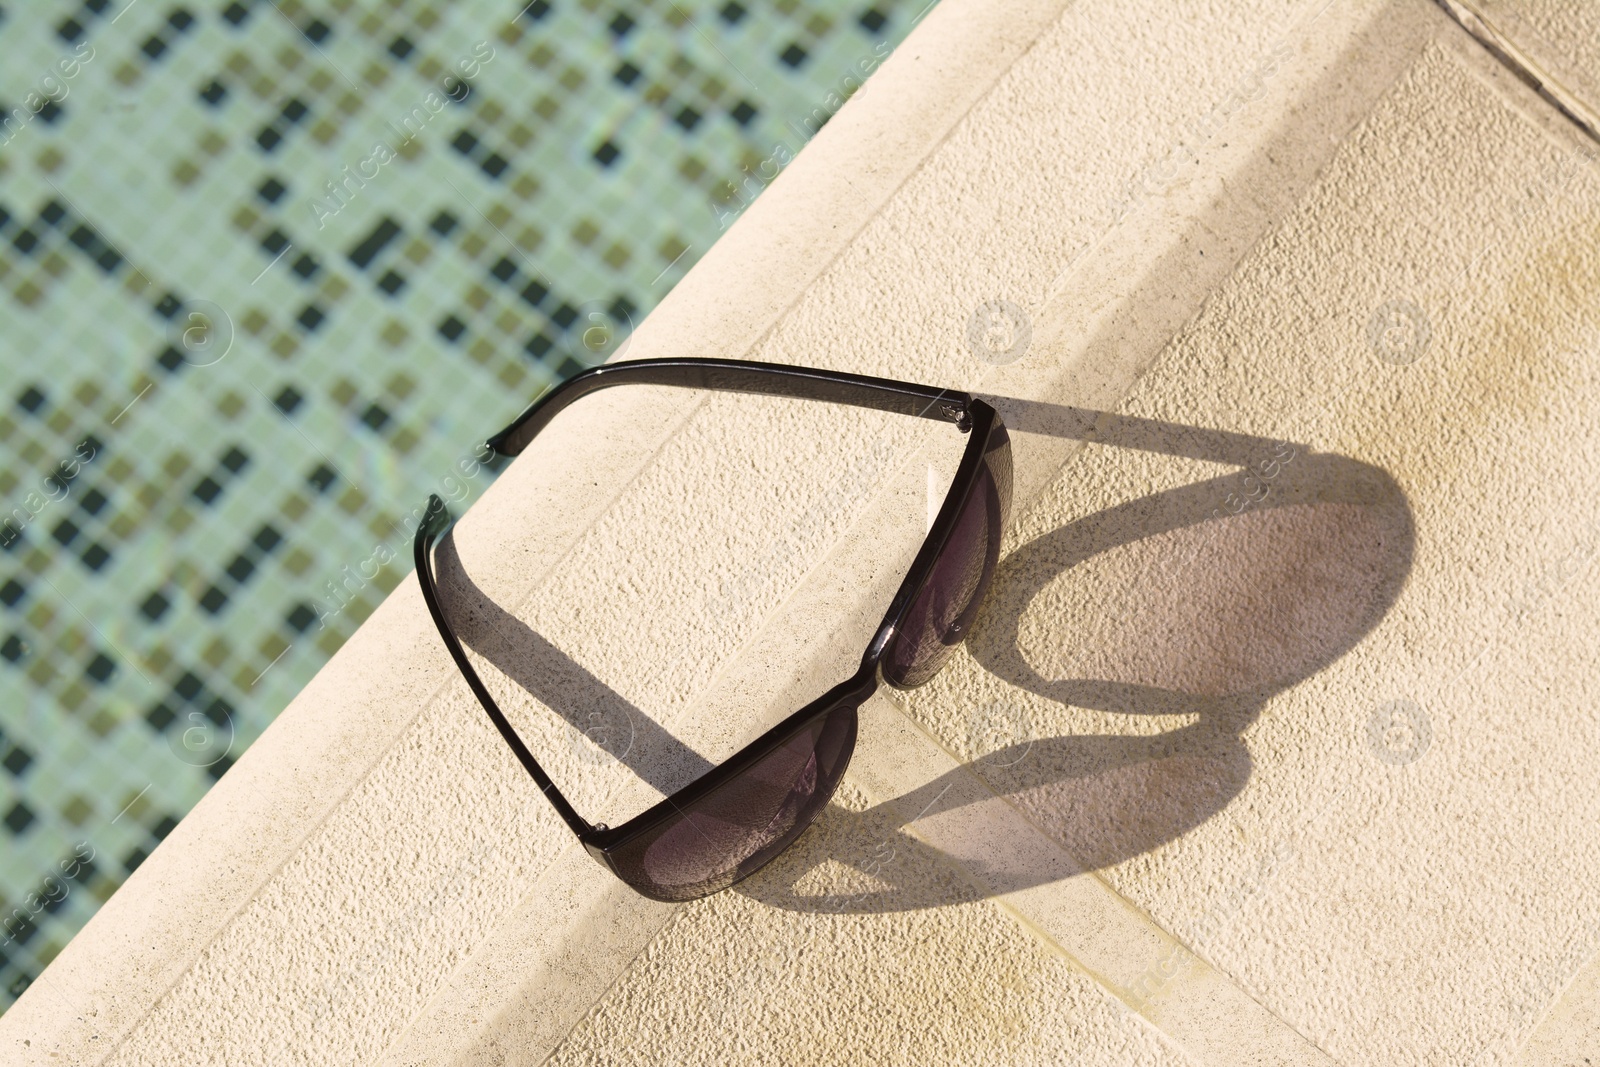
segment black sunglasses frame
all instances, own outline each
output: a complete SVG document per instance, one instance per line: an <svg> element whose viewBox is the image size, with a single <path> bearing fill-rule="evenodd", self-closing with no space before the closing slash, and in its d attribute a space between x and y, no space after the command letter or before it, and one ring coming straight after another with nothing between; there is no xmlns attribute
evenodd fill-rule
<svg viewBox="0 0 1600 1067"><path fill-rule="evenodd" d="M884 674L883 663L911 605L927 583L981 475L992 438L1005 430L995 409L964 392L866 376L751 361L685 358L629 361L599 366L578 374L545 394L486 444L500 456L516 457L563 408L594 391L620 385L649 384L817 400L949 422L970 437L952 484L934 522L866 650L856 674L785 719L711 770L615 829L582 819L529 751L483 683L440 608L430 548L452 521L442 499L432 495L414 542L418 578L424 600L453 659L512 752L589 853L642 894L655 897L622 874L611 853L752 768L819 719L840 708L858 709L883 684L903 689ZM855 742L853 723L837 778L844 776Z"/></svg>

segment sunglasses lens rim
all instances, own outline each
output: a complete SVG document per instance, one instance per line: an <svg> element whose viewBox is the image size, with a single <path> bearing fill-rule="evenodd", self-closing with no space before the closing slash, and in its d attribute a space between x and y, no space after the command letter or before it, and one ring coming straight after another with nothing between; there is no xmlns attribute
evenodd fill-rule
<svg viewBox="0 0 1600 1067"><path fill-rule="evenodd" d="M1001 540L1010 515L1012 464L1009 436L997 416L987 439L980 467L957 514L957 520L946 542L896 624L896 632L881 661L884 682L900 690L915 689L931 680L943 667L958 644L965 640L993 581L998 562ZM941 647L922 662L899 662L909 636L925 624L908 627L909 622L925 612L928 599L938 591L941 567L949 561L951 553L968 546L961 536L962 526L977 507L984 511L983 569L967 600L950 623L950 633L960 635L950 641L947 634L937 636ZM924 653L927 647L921 641L913 655Z"/></svg>
<svg viewBox="0 0 1600 1067"><path fill-rule="evenodd" d="M634 890L651 899L677 903L707 897L746 879L778 857L800 838L830 802L849 765L858 735L860 700L835 704L809 717L768 745L743 768L687 802L679 801L682 791L669 799L674 803L665 814L637 827L627 824L603 835L616 838L603 844L584 842L592 853ZM832 768L818 766L818 785L806 798L786 830L739 859L724 857L726 865L713 875L696 882L666 886L648 876L642 857L671 830L686 825L690 816L736 786L803 733L813 731L811 758L816 760L825 746L837 749ZM716 861L708 857L704 862L709 865Z"/></svg>

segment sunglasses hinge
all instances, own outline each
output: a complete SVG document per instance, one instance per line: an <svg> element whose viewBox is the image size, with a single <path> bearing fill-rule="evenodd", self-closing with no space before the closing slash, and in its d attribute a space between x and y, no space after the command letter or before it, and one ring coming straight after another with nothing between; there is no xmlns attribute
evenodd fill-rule
<svg viewBox="0 0 1600 1067"><path fill-rule="evenodd" d="M944 416L954 422L959 430L964 433L968 432L972 427L972 416L966 405L955 402L942 402L941 411Z"/></svg>

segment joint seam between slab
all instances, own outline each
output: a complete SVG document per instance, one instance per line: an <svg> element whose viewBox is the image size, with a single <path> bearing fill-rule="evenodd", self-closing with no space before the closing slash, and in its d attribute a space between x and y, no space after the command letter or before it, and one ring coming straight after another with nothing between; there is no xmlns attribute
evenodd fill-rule
<svg viewBox="0 0 1600 1067"><path fill-rule="evenodd" d="M1188 1061L1197 1065L1201 1062L1184 1042L1144 1014L1124 996L1119 986L1080 959L1062 945L1027 915L1014 905L998 897L986 897L985 901L1012 919L1029 935L1046 949L1062 958L1072 967L1092 980L1107 997L1115 1001L1124 1016L1136 1019L1137 1024L1151 1029L1173 1048L1178 1049Z"/></svg>
<svg viewBox="0 0 1600 1067"><path fill-rule="evenodd" d="M1568 996L1584 975L1600 965L1600 949L1588 957L1565 978L1559 987L1555 989L1541 1011L1532 1021L1521 1041L1511 1053L1509 1059L1514 1064L1525 1062L1530 1050L1546 1025L1551 1023Z"/></svg>
<svg viewBox="0 0 1600 1067"><path fill-rule="evenodd" d="M1436 0L1440 7L1453 19L1498 62L1593 140L1600 144L1600 117L1582 101L1580 97L1547 72L1506 34L1499 30L1480 12L1464 0Z"/></svg>
<svg viewBox="0 0 1600 1067"><path fill-rule="evenodd" d="M667 935L686 912L685 904L674 905L668 918L640 947L617 966L614 973L598 996L592 1001L588 1012L579 1017L564 1035L538 1063L547 1063L559 1053L573 1033L593 1014L630 975L638 962L660 939ZM395 1046L400 1045L407 1033L402 1033L401 1038L395 1042Z"/></svg>
<svg viewBox="0 0 1600 1067"><path fill-rule="evenodd" d="M1152 1019L1124 995L1124 987L1081 959L1017 906L978 882L973 882L985 900L1013 917L1044 944L1070 961L1119 1003L1193 1058L1187 1043ZM1180 937L1170 931L1108 882L1098 871L1085 869L1082 873L1139 922L1190 953L1220 980L1227 983L1242 997L1255 1005L1268 1017L1334 1062L1336 1058L1311 1037L1265 1005L1252 993ZM996 793L980 775L967 772L966 778L1009 808L1033 831L1054 847L1061 848L1059 842L1005 796ZM901 706L897 699L888 699L889 706L926 743L940 751L964 771L966 765ZM957 859L946 857L940 860L966 880L973 881ZM908 823L902 830L914 833Z"/></svg>

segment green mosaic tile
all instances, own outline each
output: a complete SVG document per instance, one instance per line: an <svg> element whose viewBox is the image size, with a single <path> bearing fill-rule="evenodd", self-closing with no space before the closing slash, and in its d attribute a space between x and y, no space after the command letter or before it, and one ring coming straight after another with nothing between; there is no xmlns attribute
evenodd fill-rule
<svg viewBox="0 0 1600 1067"><path fill-rule="evenodd" d="M924 0L541 0L519 1L77 0L0 5L0 431L0 1011L13 1000L404 576L417 506L435 489L464 507L494 478L495 466L474 459L475 444L549 385L608 355L924 13Z"/></svg>

